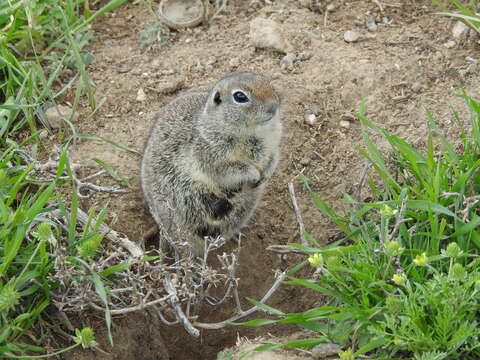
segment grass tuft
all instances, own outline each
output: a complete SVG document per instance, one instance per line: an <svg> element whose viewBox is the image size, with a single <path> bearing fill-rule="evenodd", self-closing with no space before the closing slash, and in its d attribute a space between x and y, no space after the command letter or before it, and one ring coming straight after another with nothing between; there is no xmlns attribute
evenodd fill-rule
<svg viewBox="0 0 480 360"><path fill-rule="evenodd" d="M56 180L43 184L34 180L34 164L25 160L24 154L36 154L38 137L42 124L43 105L47 102L57 103L64 92L76 87L77 98L86 96L94 112L97 105L94 100L92 85L86 71L93 58L85 48L93 34L87 25L99 16L122 4L126 0L112 0L93 13L87 0L53 0L31 1L9 0L0 2L0 181L0 182L0 358L48 358L78 346L96 347L92 329L77 329L76 336L72 336L72 345L53 353L45 354L46 350L41 345L51 334L47 327L40 331L40 321L45 324L44 311L52 302L52 293L61 285L50 277L58 259L54 255L63 242L69 242L68 254L88 263L98 247L103 236L98 229L105 216L103 209L99 218L100 223L96 223L79 233L76 224L76 211L78 203L74 186L68 212L58 188L67 181L60 178L69 167L65 148L62 153L58 166ZM68 221L66 227L60 227L49 219L48 214L57 210L62 211ZM42 355L27 355L33 353L45 353Z"/></svg>

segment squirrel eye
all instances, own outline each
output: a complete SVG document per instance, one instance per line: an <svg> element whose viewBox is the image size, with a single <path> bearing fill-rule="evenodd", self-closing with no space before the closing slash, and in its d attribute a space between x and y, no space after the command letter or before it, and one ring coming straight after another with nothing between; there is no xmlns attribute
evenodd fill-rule
<svg viewBox="0 0 480 360"><path fill-rule="evenodd" d="M248 96L244 93L240 91L237 91L233 93L233 98L235 102L240 103L247 103L249 100Z"/></svg>

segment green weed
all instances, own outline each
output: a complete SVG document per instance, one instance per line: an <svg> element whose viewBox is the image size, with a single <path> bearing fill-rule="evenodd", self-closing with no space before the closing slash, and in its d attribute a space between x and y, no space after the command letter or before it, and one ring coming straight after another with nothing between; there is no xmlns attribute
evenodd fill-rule
<svg viewBox="0 0 480 360"><path fill-rule="evenodd" d="M458 1L460 0L448 0L449 4L454 6L458 11L458 12L447 11L449 10L443 3L438 0L432 0L435 5L436 5L444 11L437 14L455 18L463 22L468 26L475 31L480 34L480 25L479 0Z"/></svg>
<svg viewBox="0 0 480 360"><path fill-rule="evenodd" d="M83 48L93 36L86 26L96 18L122 4L126 0L112 0L95 12L90 11L88 0L35 0L31 1L7 0L0 3L0 191L0 357L15 358L44 358L54 356L77 346L96 347L93 331L87 328L76 331L76 336L72 336L73 345L52 354L26 356L30 353L46 352L42 345L49 332L29 332L32 328L38 328L44 309L51 304L51 293L60 285L48 277L55 266L55 252L67 243L67 252L73 268L87 266L104 236L97 231L105 216L105 209L80 232L77 227L76 215L78 203L74 186L69 210L56 189L66 181L60 178L64 171L71 172L64 149L59 160L56 179L49 183L42 183L34 180L34 165L24 161L21 155L28 146L28 152L34 154L38 151L38 121L42 122L42 106L47 101L55 102L64 92L73 87L77 88L77 98L86 95L94 112L96 105L92 87L86 70L93 57ZM60 210L67 221L65 227L60 227L48 218L49 212ZM92 273L91 278L98 293L103 295L102 278L97 274ZM31 132L23 142L18 141L19 133L26 125ZM62 76L68 76L72 79L63 85ZM107 311L105 315L108 325L111 321ZM96 214L90 212L90 220ZM28 341L25 336L28 331Z"/></svg>
<svg viewBox="0 0 480 360"><path fill-rule="evenodd" d="M387 132L366 120L363 109L358 116L363 125L386 139L390 146L390 155L384 155L364 131L364 148L358 150L372 165L373 171L368 180L372 201L362 203L345 194L346 207L344 215L338 214L313 192L312 199L320 210L334 221L345 234L344 238L332 244L322 247L309 236L313 247L291 244L309 255L307 261L316 271L312 279L290 278L288 284L306 287L329 297L329 303L301 313L287 314L264 305L263 310L275 318L253 320L243 324L254 326L275 323L294 323L319 335L297 346L310 347L323 342L333 342L348 347L339 357L353 360L366 353L373 359L398 359L403 358L428 359L477 359L480 355L478 316L480 308L479 210L480 160L480 104L463 93L464 99L470 112L469 123L462 123L458 115L454 115L462 129L460 146L454 146L439 130L429 113L428 118L430 130L425 151L418 150L401 138Z"/></svg>
<svg viewBox="0 0 480 360"><path fill-rule="evenodd" d="M93 14L84 0L36 0L30 1L10 0L0 3L0 103L4 103L0 108L0 147L8 133L14 133L26 124L33 133L37 128L36 117L42 104L47 100L55 102L59 96L76 84L79 96L86 94L94 112L96 104L94 100L92 86L85 69L92 60L92 56L84 48L92 34L86 26L94 19L122 4L127 0L112 0ZM59 87L61 75L72 70L80 75L78 80L76 75L67 83Z"/></svg>

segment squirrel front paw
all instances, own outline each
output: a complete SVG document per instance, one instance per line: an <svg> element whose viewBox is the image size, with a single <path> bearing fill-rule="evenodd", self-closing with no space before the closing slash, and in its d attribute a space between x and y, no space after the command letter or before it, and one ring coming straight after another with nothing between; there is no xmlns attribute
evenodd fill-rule
<svg viewBox="0 0 480 360"><path fill-rule="evenodd" d="M249 184L250 188L253 189L254 189L258 187L267 180L265 177L261 176L261 178L257 181Z"/></svg>

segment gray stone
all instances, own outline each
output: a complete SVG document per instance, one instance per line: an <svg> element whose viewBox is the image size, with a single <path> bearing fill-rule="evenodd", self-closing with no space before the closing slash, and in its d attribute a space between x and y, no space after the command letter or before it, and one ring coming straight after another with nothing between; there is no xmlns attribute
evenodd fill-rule
<svg viewBox="0 0 480 360"><path fill-rule="evenodd" d="M360 35L358 32L350 30L347 30L344 34L344 40L349 43L352 43L357 41L360 39Z"/></svg>
<svg viewBox="0 0 480 360"><path fill-rule="evenodd" d="M451 49L455 47L456 46L456 42L452 40L450 40L443 44L447 49Z"/></svg>
<svg viewBox="0 0 480 360"><path fill-rule="evenodd" d="M142 102L146 101L147 98L145 93L143 89L141 88L137 91L137 95L136 100L140 102Z"/></svg>
<svg viewBox="0 0 480 360"><path fill-rule="evenodd" d="M309 60L313 55L310 51L306 50L306 51L301 52L297 57L298 60L303 61Z"/></svg>
<svg viewBox="0 0 480 360"><path fill-rule="evenodd" d="M289 69L293 67L293 64L296 59L296 58L295 54L291 53L289 53L283 57L280 62L280 67L283 69Z"/></svg>
<svg viewBox="0 0 480 360"><path fill-rule="evenodd" d="M125 65L121 65L117 67L116 70L119 73L128 73L131 69L131 68Z"/></svg>
<svg viewBox="0 0 480 360"><path fill-rule="evenodd" d="M317 116L320 114L320 107L316 104L309 104L307 108L307 113L309 114L313 114Z"/></svg>
<svg viewBox="0 0 480 360"><path fill-rule="evenodd" d="M314 126L316 123L316 115L314 114L306 114L304 118L305 122L306 123L311 126Z"/></svg>
<svg viewBox="0 0 480 360"><path fill-rule="evenodd" d="M335 11L337 9L337 5L335 3L331 3L326 6L326 11L331 12Z"/></svg>
<svg viewBox="0 0 480 360"><path fill-rule="evenodd" d="M155 91L162 94L170 94L175 92L183 88L184 84L184 80L182 79L175 79L173 80L160 83L157 85Z"/></svg>
<svg viewBox="0 0 480 360"><path fill-rule="evenodd" d="M312 349L312 358L316 360L324 359L331 356L338 355L339 351L343 350L342 349L339 345L332 343L323 343L325 344L320 344L316 346Z"/></svg>
<svg viewBox="0 0 480 360"><path fill-rule="evenodd" d="M457 21L452 29L452 32L453 38L461 41L465 40L468 36L470 29L467 25L460 21Z"/></svg>
<svg viewBox="0 0 480 360"><path fill-rule="evenodd" d="M260 48L271 49L285 54L292 52L293 48L285 39L282 32L281 25L275 21L259 17L257 17L250 22L250 40L255 48Z"/></svg>
<svg viewBox="0 0 480 360"><path fill-rule="evenodd" d="M377 31L378 29L378 27L376 23L374 22L368 22L367 24L366 22L366 26L368 30L368 31L373 32Z"/></svg>
<svg viewBox="0 0 480 360"><path fill-rule="evenodd" d="M48 121L53 129L69 127L65 120L74 122L78 116L75 112L72 117L72 114L73 111L71 107L63 105L57 105L49 108L45 110L45 114Z"/></svg>

